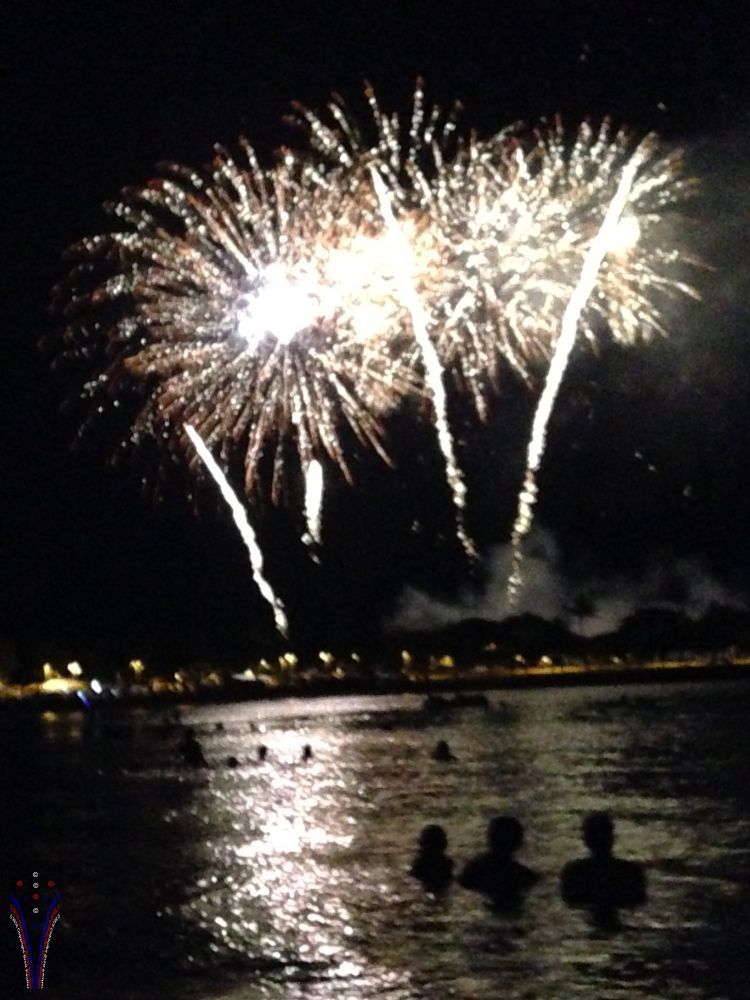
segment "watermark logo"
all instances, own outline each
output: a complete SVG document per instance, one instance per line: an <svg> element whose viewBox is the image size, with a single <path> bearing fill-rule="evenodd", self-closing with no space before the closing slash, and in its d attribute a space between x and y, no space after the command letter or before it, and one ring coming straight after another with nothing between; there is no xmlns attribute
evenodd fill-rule
<svg viewBox="0 0 750 1000"><path fill-rule="evenodd" d="M38 871L33 871L30 878L18 878L10 894L10 917L16 929L21 946L27 989L41 989L44 985L46 960L52 932L60 917L60 894L54 879L44 879Z"/></svg>

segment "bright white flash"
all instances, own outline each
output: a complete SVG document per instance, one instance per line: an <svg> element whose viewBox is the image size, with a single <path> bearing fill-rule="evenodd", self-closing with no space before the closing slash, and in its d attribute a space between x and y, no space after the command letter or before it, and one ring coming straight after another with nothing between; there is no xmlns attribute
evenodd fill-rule
<svg viewBox="0 0 750 1000"><path fill-rule="evenodd" d="M614 227L607 248L610 253L621 255L629 252L636 246L640 238L641 234L640 226L637 218L633 216L628 216L620 219L616 227Z"/></svg>
<svg viewBox="0 0 750 1000"><path fill-rule="evenodd" d="M238 311L237 326L239 335L244 338L251 347L255 347L267 335L273 336L281 345L289 345L296 335L315 323L319 312L319 301L311 294L289 277L284 266L278 263L271 263L259 276L259 284L255 291L243 297Z"/></svg>

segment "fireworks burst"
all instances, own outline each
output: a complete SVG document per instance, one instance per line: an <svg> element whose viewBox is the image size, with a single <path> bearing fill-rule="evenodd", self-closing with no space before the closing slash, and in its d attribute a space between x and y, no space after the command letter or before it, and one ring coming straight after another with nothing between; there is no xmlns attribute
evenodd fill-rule
<svg viewBox="0 0 750 1000"><path fill-rule="evenodd" d="M487 395L497 389L503 363L527 380L549 362L545 386L536 411L512 537L514 557L508 592L512 603L519 587L523 540L531 526L537 493L536 474L542 459L550 415L580 325L593 340L595 328L606 323L614 339L627 345L665 330L660 314L660 301L681 294L698 295L680 276L684 265L700 262L662 239L666 212L696 193L696 181L685 175L681 151L663 152L652 134L639 144L627 129L614 130L607 119L597 131L584 122L571 140L559 122L530 129L515 124L484 140L459 129L457 107L446 113L425 106L422 85L418 81L410 121L382 113L371 87L366 90L376 137L368 144L340 98L329 103L327 119L298 106L298 118L309 130L312 146L323 156L353 173L365 166L390 182L386 218L394 202L400 218L389 221L403 243L404 225L411 226L410 253L401 252L401 273L412 277L403 293L411 314L457 514L457 532L468 553L474 553L464 527L465 486L455 456L447 415L441 366L451 370L459 387L470 392L480 419L487 416Z"/></svg>
<svg viewBox="0 0 750 1000"><path fill-rule="evenodd" d="M553 355L563 313L625 168L639 143L627 129L614 130L608 119L596 130L584 122L573 137L566 133L560 121L531 128L515 124L484 140L461 127L458 105L446 112L425 105L422 84L418 82L409 119L382 113L371 87L366 90L375 135L370 142L339 97L331 102L324 117L298 106L296 120L308 129L311 144L320 156L353 173L373 167L386 179L400 226L408 229L415 265L413 279L441 362L473 400L480 418L486 417L488 397L497 391L500 369L506 365L528 380L539 373ZM664 239L664 214L696 192L696 181L685 175L681 151L663 151L652 136L642 157L629 199L627 215L622 218L581 319L588 333L606 322L614 338L625 345L665 330L659 312L665 298L695 291L680 278L683 264L697 261Z"/></svg>
<svg viewBox="0 0 750 1000"><path fill-rule="evenodd" d="M158 180L126 192L111 209L120 229L84 240L69 251L75 265L57 293L66 315L65 351L90 367L84 390L94 414L115 404L123 384L140 386L140 405L124 445L156 438L168 452L186 453L188 423L208 452L229 468L242 461L246 493L258 490L268 469L272 499L279 501L293 467L302 470L308 541L318 543L326 460L352 481L344 428L388 461L381 422L406 394L428 395L457 513L457 532L468 553L474 550L464 524L466 493L448 421L444 372L471 398L481 419L505 368L530 381L553 359L534 432L514 536L517 556L531 513L549 413L579 326L591 337L603 322L621 344L664 331L659 311L662 298L693 291L680 275L690 257L664 238L664 215L696 190L677 152L663 152L653 138L639 146L626 130L615 131L606 120L597 131L585 122L571 138L558 122L533 129L513 125L484 140L461 127L459 110L428 107L419 81L409 117L386 115L368 86L369 117L361 128L338 97L320 115L297 105L294 121L308 132L307 149L284 152L270 169L262 168L249 144L241 143L241 162L219 147L212 165L202 172L166 163ZM615 220L606 214L613 199L619 204Z"/></svg>
<svg viewBox="0 0 750 1000"><path fill-rule="evenodd" d="M441 259L449 261L447 270L465 274L463 285L437 293L433 308L434 324L456 343L461 329L471 332L480 369L494 374L501 359L526 378L554 353L561 317L636 144L625 130L613 135L606 121L597 134L585 123L570 148L561 127L530 132L510 128L487 142L473 142L454 162L442 168L435 184L434 229ZM617 231L618 251L603 261L596 290L581 316L588 331L605 321L615 339L626 344L663 329L659 314L659 295L690 291L677 277L678 252L663 247L652 235L666 206L692 192L692 185L680 178L680 154L660 155L656 142L650 142L638 162L643 173L633 185L628 214ZM470 381L477 397L482 384Z"/></svg>
<svg viewBox="0 0 750 1000"><path fill-rule="evenodd" d="M141 189L128 190L111 210L125 230L83 240L68 253L77 263L59 293L68 323L65 336L69 352L93 364L95 371L84 387L94 414L107 407L124 382L136 380L149 390L128 434L130 445L155 437L169 447L184 451L184 424L192 423L208 446L227 463L242 455L246 492L256 489L264 457L273 453L272 496L278 501L287 475L284 440L294 443L303 472L328 455L350 481L351 473L341 435L344 424L387 460L379 419L416 387L407 362L399 360L397 332L405 323L388 255L383 223L373 193L347 174L327 171L313 160L287 155L270 170L261 169L251 148L243 143L244 167L220 149L207 175L168 163L161 169L165 176Z"/></svg>

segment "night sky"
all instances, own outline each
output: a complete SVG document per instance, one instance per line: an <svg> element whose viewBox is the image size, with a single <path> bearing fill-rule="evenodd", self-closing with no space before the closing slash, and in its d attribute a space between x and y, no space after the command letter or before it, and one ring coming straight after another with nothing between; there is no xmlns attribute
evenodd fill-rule
<svg viewBox="0 0 750 1000"><path fill-rule="evenodd" d="M668 319L672 337L628 350L606 342L577 351L553 418L537 516L552 574L566 580L570 599L599 585L634 594L658 566L679 604L686 564L705 587L743 602L750 589L750 269L748 265L750 48L746 16L732 5L685 2L505 2L488 5L373 3L169 3L76 5L29 0L5 16L0 147L3 158L4 308L0 347L0 634L29 666L48 653L107 658L136 655L164 660L241 657L272 639L271 616L252 583L245 550L211 483L194 484L178 468L159 499L141 487L142 462L112 466L106 429L75 450L76 421L62 405L77 390L74 379L51 370L55 352L38 345L55 334L49 290L65 274L61 251L76 239L107 228L101 203L154 175L157 161L205 163L216 141L230 144L242 133L266 153L290 139L282 120L292 99L319 108L334 89L356 105L365 79L374 83L383 106L407 111L416 76L424 75L432 102L462 101L467 119L484 135L512 121L561 113L569 124L607 114L640 130L654 129L683 146L704 187L685 224L686 241L714 267L697 276L704 302L679 301ZM394 416L389 427L395 471L367 452L355 452L355 488L337 484L327 495L323 567L313 566L299 540L301 524L296 511L263 509L260 529L270 576L289 606L297 642L357 644L395 614L407 585L446 602L482 592L509 537L536 392L506 374L487 426L478 425L461 398L452 398L451 413L469 489L468 522L486 557L484 567L469 574L452 533L452 514L432 428L417 409Z"/></svg>

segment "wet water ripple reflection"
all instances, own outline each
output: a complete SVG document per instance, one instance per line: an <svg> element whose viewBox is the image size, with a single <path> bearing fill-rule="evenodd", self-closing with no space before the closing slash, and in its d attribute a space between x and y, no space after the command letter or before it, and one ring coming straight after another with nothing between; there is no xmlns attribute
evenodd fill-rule
<svg viewBox="0 0 750 1000"><path fill-rule="evenodd" d="M119 739L89 716L50 716L39 720L5 794L15 818L2 836L7 856L19 856L19 844L59 868L66 885L65 919L60 926L61 947L50 955L49 984L64 983L78 998L175 996L208 1000L375 998L582 998L730 998L750 996L750 817L747 810L750 769L750 686L738 683L629 689L627 695L603 688L489 694L491 709L469 708L436 719L422 714L418 698L347 698L183 710L201 742L211 769L186 773L179 765L178 733L164 735L162 718L144 711L121 720ZM544 876L517 912L491 913L480 898L457 887L435 898L406 875L420 829L426 823L442 823L458 865L482 847L487 819L500 812L516 813L527 829L523 860ZM608 807L616 817L620 852L647 864L650 896L647 906L623 915L619 928L603 929L561 903L557 878L564 862L582 854L579 827L582 814ZM429 754L438 739L448 740L457 760L439 764ZM34 776L39 822L30 822L26 789ZM268 747L266 761L258 760L258 745ZM312 747L312 759L301 759L305 743Z"/></svg>

